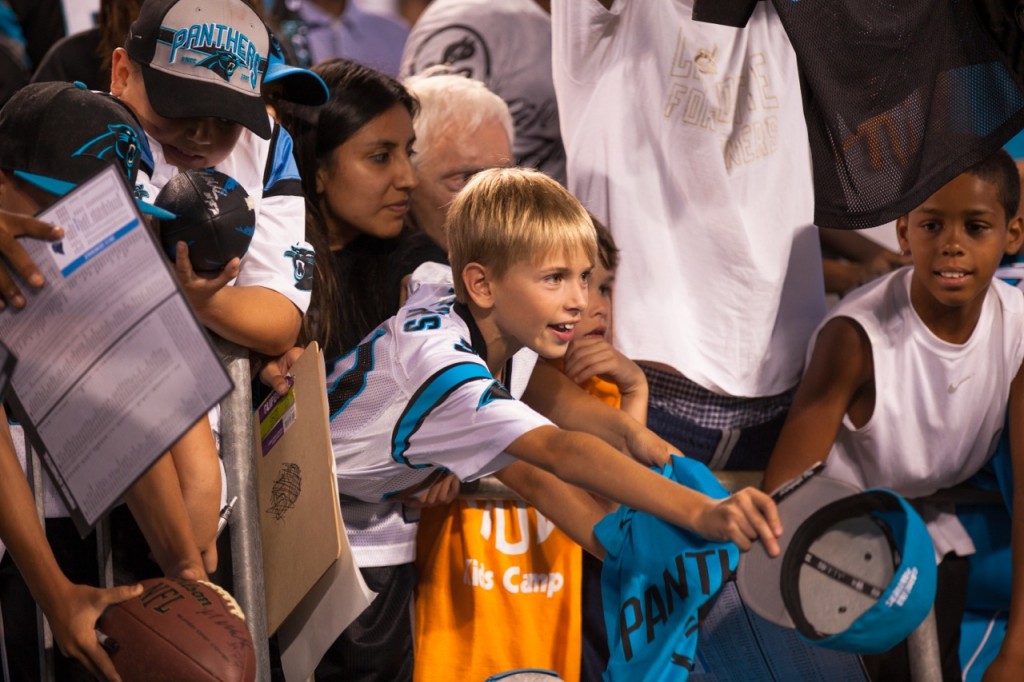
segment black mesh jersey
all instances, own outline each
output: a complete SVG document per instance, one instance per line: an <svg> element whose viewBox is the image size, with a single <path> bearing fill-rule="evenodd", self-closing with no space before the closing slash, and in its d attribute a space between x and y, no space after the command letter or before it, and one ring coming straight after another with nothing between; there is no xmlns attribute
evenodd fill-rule
<svg viewBox="0 0 1024 682"><path fill-rule="evenodd" d="M879 225L908 212L965 169L994 152L1024 127L1024 60L1020 19L1024 0L772 0L797 55L813 161L816 223L820 226L857 229ZM751 0L733 1L732 18L741 20ZM698 19L707 0L697 0L694 12ZM716 13L720 24L729 13L720 8Z"/></svg>

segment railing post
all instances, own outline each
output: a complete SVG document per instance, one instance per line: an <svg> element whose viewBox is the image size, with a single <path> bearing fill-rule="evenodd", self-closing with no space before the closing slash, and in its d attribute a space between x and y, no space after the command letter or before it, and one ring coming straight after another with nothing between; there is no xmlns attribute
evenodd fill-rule
<svg viewBox="0 0 1024 682"><path fill-rule="evenodd" d="M238 497L231 521L230 535L233 572L233 593L246 615L246 620L256 649L257 679L263 682L270 681L269 648L266 617L263 563L259 523L258 494L253 437L250 367L247 350L217 338L216 345L235 388L221 404L220 427L221 454L225 466L229 496Z"/></svg>
<svg viewBox="0 0 1024 682"><path fill-rule="evenodd" d="M909 636L907 641L911 678L914 682L930 682L942 679L942 671L934 607L933 607L925 619Z"/></svg>

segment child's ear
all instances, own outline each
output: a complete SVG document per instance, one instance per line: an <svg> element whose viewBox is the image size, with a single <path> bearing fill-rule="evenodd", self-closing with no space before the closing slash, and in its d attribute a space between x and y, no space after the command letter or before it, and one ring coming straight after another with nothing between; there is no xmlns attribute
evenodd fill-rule
<svg viewBox="0 0 1024 682"><path fill-rule="evenodd" d="M490 309L493 305L493 291L491 274L487 267L479 263L471 262L464 267L461 274L464 286L471 301L482 309Z"/></svg>
<svg viewBox="0 0 1024 682"><path fill-rule="evenodd" d="M1007 237L1005 253L1013 256L1019 252L1024 241L1024 218L1018 215L1010 220L1007 226Z"/></svg>
<svg viewBox="0 0 1024 682"><path fill-rule="evenodd" d="M895 226L896 234L902 255L906 255L910 253L910 247L907 235L909 224L909 220L908 215L904 215L897 218Z"/></svg>
<svg viewBox="0 0 1024 682"><path fill-rule="evenodd" d="M125 49L121 47L117 47L112 54L111 71L111 80L110 93L116 97L120 97L123 93L127 85L128 80L131 74L131 68L130 59Z"/></svg>

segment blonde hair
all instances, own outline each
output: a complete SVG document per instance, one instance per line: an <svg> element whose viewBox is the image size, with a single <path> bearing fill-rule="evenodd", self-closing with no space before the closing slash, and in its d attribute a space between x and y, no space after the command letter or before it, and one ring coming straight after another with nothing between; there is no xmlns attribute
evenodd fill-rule
<svg viewBox="0 0 1024 682"><path fill-rule="evenodd" d="M589 215L577 199L557 182L538 171L520 168L494 168L477 173L455 198L448 213L445 225L457 299L463 302L468 300L461 273L469 263L476 262L488 267L493 274L500 277L513 265L520 262L535 262L547 255L560 252L568 254L581 247L593 263L597 253L597 236Z"/></svg>

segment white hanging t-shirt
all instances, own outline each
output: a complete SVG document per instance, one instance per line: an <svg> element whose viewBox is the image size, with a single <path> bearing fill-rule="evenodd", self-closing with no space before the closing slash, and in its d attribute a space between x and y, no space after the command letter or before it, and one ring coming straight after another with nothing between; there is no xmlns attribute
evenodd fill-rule
<svg viewBox="0 0 1024 682"><path fill-rule="evenodd" d="M810 156L795 55L770 3L760 3L744 30L693 21L691 0L617 1L607 11L595 0L554 0L552 4L554 78L568 163L568 187L590 211L607 222L622 252L616 280L615 340L628 357L667 364L710 391L731 396L756 397L780 394L798 382L807 340L826 310L817 230L813 225L813 197Z"/></svg>

